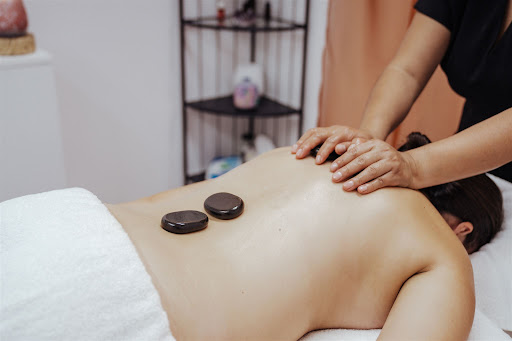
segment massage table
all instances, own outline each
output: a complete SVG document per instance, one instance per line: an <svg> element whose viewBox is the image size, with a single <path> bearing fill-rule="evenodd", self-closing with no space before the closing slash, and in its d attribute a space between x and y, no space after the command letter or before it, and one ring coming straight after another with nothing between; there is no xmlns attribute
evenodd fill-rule
<svg viewBox="0 0 512 341"><path fill-rule="evenodd" d="M134 247L122 227L95 195L82 188L71 188L20 197L0 203L0 340L174 340L170 331L166 314L161 305L159 296ZM505 219L503 228L492 241L470 256L474 270L477 308L469 340L511 340L503 330L512 330L512 184L491 176L503 192ZM356 330L335 329L309 332L300 341L345 340L376 340L380 330Z"/></svg>

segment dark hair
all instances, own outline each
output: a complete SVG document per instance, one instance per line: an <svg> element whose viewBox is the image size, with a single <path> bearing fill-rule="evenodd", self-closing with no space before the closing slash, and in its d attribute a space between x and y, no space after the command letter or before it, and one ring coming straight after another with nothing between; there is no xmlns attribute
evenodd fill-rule
<svg viewBox="0 0 512 341"><path fill-rule="evenodd" d="M482 246L492 240L492 239L500 229L503 221L503 201L501 193L499 189L493 181L485 174L481 174L472 177L435 186L425 188L420 190L436 208L441 213L449 213L457 217L463 221L467 221L473 224L473 232L467 235L464 241L464 245L468 253L475 252ZM422 146L431 142L426 135L416 132L412 132L407 138L407 142L397 150L404 151Z"/></svg>

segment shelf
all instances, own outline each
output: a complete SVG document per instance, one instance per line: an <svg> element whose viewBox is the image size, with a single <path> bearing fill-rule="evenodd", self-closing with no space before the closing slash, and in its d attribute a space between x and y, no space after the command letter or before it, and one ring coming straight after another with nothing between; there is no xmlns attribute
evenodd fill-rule
<svg viewBox="0 0 512 341"><path fill-rule="evenodd" d="M260 102L257 108L252 110L240 110L234 107L233 102L233 96L224 96L224 97L192 102L186 102L185 106L201 111L209 112L209 113L217 115L239 116L246 117L272 117L285 116L295 114L299 114L301 110L287 106L264 96L260 100Z"/></svg>
<svg viewBox="0 0 512 341"><path fill-rule="evenodd" d="M224 20L219 21L214 12L204 12L210 15L203 15L201 5L212 0L196 0L195 10L187 17L184 10L186 0L179 0L180 31L181 83L182 119L184 129L182 145L184 184L192 183L204 180L205 174L204 169L189 170L189 159L192 158L202 164L208 162L206 153L199 155L189 155L188 138L194 127L203 128L213 116L222 117L222 120L216 119L215 126L216 134L229 134L229 124L224 124L231 120L231 144L230 148L224 144L215 149L219 154L224 150L235 150L241 133L244 138L254 137L259 123L258 132L265 133L271 131L273 135L280 138L283 134L282 121L286 121L285 138L289 141L291 124L297 124L297 139L301 134L303 122L306 65L310 4L310 0L302 0L303 6L294 4L300 0L292 0L293 4L291 9L280 1L272 4L272 13L279 14L266 21L262 15L257 16L250 22L244 22L235 17L232 11L228 12ZM252 62L259 60L261 56L265 57L275 50L275 64L277 68L291 64L297 66L296 57L301 59L300 88L294 87L294 96L298 101L291 101L271 93L268 97L262 96L257 107L252 110L241 110L234 107L232 93L219 93L222 82L227 80L215 67L210 67L213 61L220 67L226 63L233 65L239 64L239 52L248 48L247 58ZM204 84L210 73L215 78L216 92L210 92L207 98L201 95L194 99L187 99L187 71L195 68L203 68L197 74L197 84ZM194 59L187 58L193 52L186 48L189 35L198 39L193 42L204 47ZM299 39L303 42L300 47L290 52L286 58L282 58L281 50L290 49L290 45L282 42ZM225 142L213 133L208 138L204 138L199 148L204 148L207 144ZM232 32L232 46L228 49L219 39L225 32ZM273 34L276 41L276 47L271 49L267 43ZM278 76L278 87L286 86ZM215 41L207 41L213 39L207 32L214 33ZM297 11L298 7L304 9L304 15ZM188 125L189 118L192 118L193 126ZM289 83L297 80L288 76ZM261 53L257 53L257 47L263 49ZM243 133L238 123L243 123ZM295 31L297 36L287 34ZM210 140L215 135L215 141ZM188 64L192 62L192 69Z"/></svg>
<svg viewBox="0 0 512 341"><path fill-rule="evenodd" d="M220 24L216 17L203 17L192 19L184 19L183 24L188 26L211 29L218 30L241 31L246 31L253 32L260 31L264 32L277 31L288 31L301 29L305 29L306 25L278 18L273 18L267 22L261 17L257 17L252 24L241 24L232 16L224 18L226 19Z"/></svg>

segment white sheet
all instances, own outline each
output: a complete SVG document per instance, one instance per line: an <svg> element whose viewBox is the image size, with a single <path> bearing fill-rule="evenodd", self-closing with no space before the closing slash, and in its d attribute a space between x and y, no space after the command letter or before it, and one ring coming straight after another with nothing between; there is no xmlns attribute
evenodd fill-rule
<svg viewBox="0 0 512 341"><path fill-rule="evenodd" d="M74 188L21 197L0 203L0 277L1 291L0 314L0 340L162 340L169 341L174 340L169 330L167 316L161 305L158 294L133 245L120 225L103 204L91 193L83 189Z"/></svg>
<svg viewBox="0 0 512 341"><path fill-rule="evenodd" d="M485 245L477 252L470 256L473 267L475 282L475 290L477 306L481 311L502 329L512 331L512 183L506 181L491 175L491 179L496 183L502 192L504 204L504 220L502 229L489 244Z"/></svg>
<svg viewBox="0 0 512 341"><path fill-rule="evenodd" d="M361 330L339 329L333 329L329 330L323 330L311 332L304 336L300 341L375 341L380 333L380 330ZM499 328L484 315L478 309L475 313L475 317L472 329L468 338L468 341L510 341L508 335Z"/></svg>

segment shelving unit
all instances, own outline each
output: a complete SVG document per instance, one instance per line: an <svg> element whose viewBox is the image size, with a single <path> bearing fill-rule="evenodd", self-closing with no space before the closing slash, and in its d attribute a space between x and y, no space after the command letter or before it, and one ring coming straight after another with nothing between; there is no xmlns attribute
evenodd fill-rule
<svg viewBox="0 0 512 341"><path fill-rule="evenodd" d="M248 130L242 135L255 137L255 119L269 119L294 115L298 116L297 138L301 135L303 119L304 89L306 65L307 33L309 14L309 0L304 0L304 22L298 22L282 18L278 15L267 20L259 16L251 25L240 25L232 16L228 16L220 23L215 16L199 16L195 18L184 18L184 0L180 0L180 16L181 64L182 105L183 141L183 152L184 184L204 180L204 171L194 174L189 174L188 163L189 159L187 142L188 128L188 112L190 108L205 114L220 116L229 116L233 118L244 118L248 120ZM213 30L217 32L230 31L234 34L250 35L244 39L249 39L250 55L248 62L256 62L256 41L259 33L274 34L289 31L303 31L302 46L302 58L300 86L300 106L293 106L278 98L272 98L267 94L261 98L258 107L253 110L239 110L233 106L233 99L231 95L221 95L217 97L192 100L187 99L186 83L187 79L186 70L185 32L187 28L195 28L201 30ZM234 141L239 137L234 130L232 137ZM238 6L238 1L234 0L234 8ZM279 0L276 6L283 6ZM199 6L202 0L197 0ZM239 46L233 46L234 51ZM278 14L282 8L278 7Z"/></svg>

